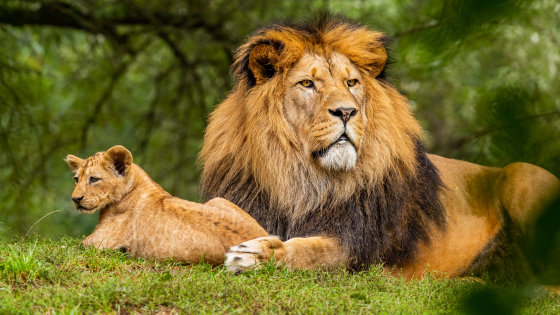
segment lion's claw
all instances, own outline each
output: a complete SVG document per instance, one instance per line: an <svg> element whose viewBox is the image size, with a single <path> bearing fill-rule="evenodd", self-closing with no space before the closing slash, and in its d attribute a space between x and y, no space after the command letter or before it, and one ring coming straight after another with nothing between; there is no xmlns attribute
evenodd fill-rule
<svg viewBox="0 0 560 315"><path fill-rule="evenodd" d="M241 273L251 269L256 268L262 263L270 260L273 255L274 251L283 247L283 244L279 238L274 236L270 236L266 237L262 237L247 241L239 245L231 247L229 251L226 254L225 267L226 265L227 270L235 274Z"/></svg>

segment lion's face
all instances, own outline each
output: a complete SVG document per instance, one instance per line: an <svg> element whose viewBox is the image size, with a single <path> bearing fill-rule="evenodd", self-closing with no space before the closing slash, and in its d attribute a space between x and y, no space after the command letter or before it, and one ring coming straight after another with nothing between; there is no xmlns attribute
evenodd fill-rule
<svg viewBox="0 0 560 315"><path fill-rule="evenodd" d="M232 92L212 113L205 134L204 144L200 157L204 165L202 180L203 194L207 197L223 196L249 209L257 204L270 204L295 218L337 203L342 204L359 192L381 184L391 176L412 176L416 169L416 145L422 134L421 129L411 112L407 100L385 81L383 75L387 59L384 37L382 33L338 20L305 26L291 25L271 25L256 32L237 51L233 69L237 83Z"/></svg>
<svg viewBox="0 0 560 315"><path fill-rule="evenodd" d="M77 210L85 214L89 214L93 213L98 209L103 208L117 201L125 194L127 189L131 188L126 184L130 182L127 170L129 169L132 162L132 157L129 151L120 146L115 146L107 151L98 153L86 159L81 159L72 155L67 156L66 161L74 173L75 188L72 194L72 199Z"/></svg>
<svg viewBox="0 0 560 315"><path fill-rule="evenodd" d="M334 171L346 171L355 167L363 137L366 118L364 106L365 96L361 72L346 56L335 52L328 57L308 53L303 56L285 76L285 92L283 102L286 119L304 144L304 148L306 155L323 168Z"/></svg>

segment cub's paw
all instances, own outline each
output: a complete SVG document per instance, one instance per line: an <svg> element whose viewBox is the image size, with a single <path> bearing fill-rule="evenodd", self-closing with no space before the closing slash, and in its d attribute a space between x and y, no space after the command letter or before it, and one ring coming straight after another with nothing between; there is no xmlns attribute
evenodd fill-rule
<svg viewBox="0 0 560 315"><path fill-rule="evenodd" d="M253 268L258 268L260 263L269 261L271 257L278 259L280 259L284 251L284 246L281 240L275 236L269 236L267 237L262 237L247 241L239 245L231 247L226 254L226 258L225 265L228 271L237 274L244 272Z"/></svg>

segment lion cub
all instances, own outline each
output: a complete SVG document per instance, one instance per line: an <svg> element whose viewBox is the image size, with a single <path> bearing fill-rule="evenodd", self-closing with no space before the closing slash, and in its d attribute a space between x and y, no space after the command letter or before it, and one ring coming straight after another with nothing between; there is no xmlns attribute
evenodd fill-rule
<svg viewBox="0 0 560 315"><path fill-rule="evenodd" d="M204 204L187 201L171 196L149 177L146 172L134 163L130 152L124 146L115 146L104 152L99 152L84 160L72 155L67 156L66 161L75 174L74 178L76 185L72 195L76 208L82 213L93 213L100 208L99 221L92 234L85 238L82 242L85 246L94 246L99 249L106 248L125 250L134 257L145 257L159 259L173 258L179 261L195 263L202 260L216 265L224 262L225 254L230 247L251 239L268 235L264 229L249 215L231 202L221 198L215 198Z"/></svg>

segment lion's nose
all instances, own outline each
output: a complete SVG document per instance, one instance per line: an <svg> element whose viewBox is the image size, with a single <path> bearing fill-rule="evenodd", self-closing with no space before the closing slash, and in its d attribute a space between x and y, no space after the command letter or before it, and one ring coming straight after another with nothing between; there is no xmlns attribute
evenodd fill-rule
<svg viewBox="0 0 560 315"><path fill-rule="evenodd" d="M341 120L345 123L350 120L351 117L356 115L358 111L354 108L346 108L340 107L335 110L333 110L329 109L329 113L334 116L336 117L340 117Z"/></svg>
<svg viewBox="0 0 560 315"><path fill-rule="evenodd" d="M79 203L83 200L84 196L79 196L81 197L72 197L72 199L75 203Z"/></svg>

